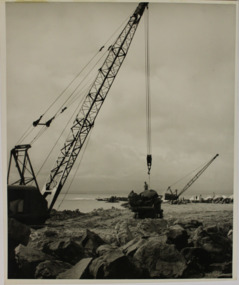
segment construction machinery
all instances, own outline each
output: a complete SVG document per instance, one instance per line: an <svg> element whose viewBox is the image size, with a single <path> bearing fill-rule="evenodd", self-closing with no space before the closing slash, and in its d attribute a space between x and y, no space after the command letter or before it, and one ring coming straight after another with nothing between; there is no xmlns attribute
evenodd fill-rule
<svg viewBox="0 0 239 285"><path fill-rule="evenodd" d="M108 47L108 54L103 64L99 69L96 77L76 116L69 133L63 146L60 150L59 155L53 168L51 169L49 177L41 192L27 151L31 148L31 144L16 145L11 151L8 173L8 201L9 217L13 217L27 224L36 224L43 223L47 218L55 203L82 148L86 141L88 135L94 125L95 120L101 108L123 62L126 56L141 18L148 5L147 3L140 3L135 10L120 34L114 43ZM54 116L43 124L43 114L39 119L33 122L34 128L40 125L48 128L57 116ZM11 169L14 162L20 178L10 184ZM146 162L149 169L152 166L149 157ZM59 113L65 112L65 106Z"/></svg>
<svg viewBox="0 0 239 285"><path fill-rule="evenodd" d="M162 201L161 198L155 190L151 189L145 188L145 190L139 194L135 193L133 190L129 193L128 197L130 208L135 214L135 218L141 218L139 219L150 218L163 218L163 210L161 209L161 205ZM146 181L144 185L147 185Z"/></svg>
<svg viewBox="0 0 239 285"><path fill-rule="evenodd" d="M172 192L171 186L169 186L166 192L170 192L169 193L165 193L165 200L172 201L177 201L182 194L196 181L209 166L219 155L220 154L216 154L213 158L202 167L193 177L178 193L178 191L177 189L173 191Z"/></svg>

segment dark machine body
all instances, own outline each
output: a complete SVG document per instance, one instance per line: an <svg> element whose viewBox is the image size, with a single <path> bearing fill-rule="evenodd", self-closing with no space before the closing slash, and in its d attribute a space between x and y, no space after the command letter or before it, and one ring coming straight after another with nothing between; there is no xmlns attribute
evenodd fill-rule
<svg viewBox="0 0 239 285"><path fill-rule="evenodd" d="M140 219L147 218L163 218L163 210L161 209L161 205L162 201L156 191L151 189L152 190L146 190L139 194L136 193L132 191L131 192L128 196L129 204L131 209L135 214L135 218L142 218Z"/></svg>

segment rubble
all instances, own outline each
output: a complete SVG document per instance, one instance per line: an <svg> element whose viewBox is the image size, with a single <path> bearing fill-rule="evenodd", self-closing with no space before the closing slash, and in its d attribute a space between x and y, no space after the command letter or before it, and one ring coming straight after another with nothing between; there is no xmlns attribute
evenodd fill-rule
<svg viewBox="0 0 239 285"><path fill-rule="evenodd" d="M16 249L13 258L17 260L15 278L62 279L147 279L230 278L232 274L232 223L221 220L217 223L204 223L195 219L184 220L179 217L176 221L174 213L166 219L133 219L129 211L115 209L95 211L78 219L70 219L53 221L44 228L31 230L31 235L20 240L26 243L30 239L27 246L20 244ZM26 237L29 232L26 227Z"/></svg>

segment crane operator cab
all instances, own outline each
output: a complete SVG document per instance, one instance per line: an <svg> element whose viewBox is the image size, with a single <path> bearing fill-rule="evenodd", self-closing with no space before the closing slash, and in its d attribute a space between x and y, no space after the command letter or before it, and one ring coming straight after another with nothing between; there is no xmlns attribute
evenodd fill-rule
<svg viewBox="0 0 239 285"><path fill-rule="evenodd" d="M49 216L47 202L40 192L36 187L31 186L19 185L15 186L11 185L8 185L8 218L14 218L20 222L25 224L32 225L43 224Z"/></svg>
<svg viewBox="0 0 239 285"><path fill-rule="evenodd" d="M163 210L161 209L161 205L162 201L161 198L156 191L152 189L148 190L148 185L145 181L144 186L145 190L139 194L135 193L133 190L129 193L128 197L129 203L131 209L135 214L135 218L141 218L139 219L148 218L163 218Z"/></svg>

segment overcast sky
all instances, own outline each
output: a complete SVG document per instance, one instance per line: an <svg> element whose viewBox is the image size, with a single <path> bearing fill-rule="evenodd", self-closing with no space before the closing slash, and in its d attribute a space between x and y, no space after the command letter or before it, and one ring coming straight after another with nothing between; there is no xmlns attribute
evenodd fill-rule
<svg viewBox="0 0 239 285"><path fill-rule="evenodd" d="M218 152L219 156L215 161L188 191L191 195L216 193L229 194L233 193L235 74L235 47L236 7L232 4L188 4L150 3L149 9L150 67L151 78L152 124L152 152L153 162L151 174L151 187L163 195L168 186L208 161ZM6 3L7 67L7 109L8 153L31 123L38 118L123 22L138 7L135 3ZM94 128L76 176L70 188L70 193L122 193L127 193L133 189L138 192L143 191L143 182L148 180L146 164L146 155L145 72L145 55L144 18L142 18L127 56L97 118ZM57 120L53 121L52 125L37 142L33 144L30 155L36 173L62 130L64 122L71 116L70 108ZM62 136L57 149L52 155L38 178L41 189L46 180L66 137ZM191 177L187 177L181 184L174 186L179 189L185 185ZM23 142L30 143L30 139Z"/></svg>

